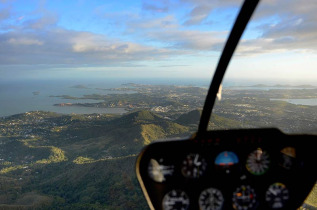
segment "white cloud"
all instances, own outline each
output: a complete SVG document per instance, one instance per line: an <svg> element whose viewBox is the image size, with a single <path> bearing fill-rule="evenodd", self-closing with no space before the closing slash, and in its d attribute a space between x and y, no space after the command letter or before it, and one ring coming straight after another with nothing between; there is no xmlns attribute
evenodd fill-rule
<svg viewBox="0 0 317 210"><path fill-rule="evenodd" d="M261 1L252 21L260 24L255 28L262 34L258 37L253 39L247 39L242 41L238 53L246 55L254 55L264 53L286 52L291 51L313 53L317 53L317 12L317 4L313 1L300 2L293 0L281 1L272 0L268 1ZM276 21L272 24L272 20ZM270 19L271 21L265 21ZM248 30L245 32L248 34Z"/></svg>
<svg viewBox="0 0 317 210"><path fill-rule="evenodd" d="M122 64L128 62L151 60L158 60L166 57L172 53L176 53L173 50L161 49L145 45L124 41L117 39L109 38L105 35L92 33L69 30L50 25L50 28L43 25L40 27L27 27L37 25L36 21L32 20L32 24L26 22L18 28L0 34L0 62L2 65L17 64L54 64L58 65L63 64L70 64L77 65L81 64L98 65L107 65ZM46 20L39 19L40 26Z"/></svg>
<svg viewBox="0 0 317 210"><path fill-rule="evenodd" d="M16 45L43 45L43 42L39 40L35 39L20 37L22 38L10 38L8 41L9 44Z"/></svg>
<svg viewBox="0 0 317 210"><path fill-rule="evenodd" d="M181 0L179 4L185 16L180 14L175 2L163 0L159 1L144 2L138 14L133 11L117 11L105 13L103 17L113 24L109 30L115 31L119 24L123 32L115 39L110 33L100 34L66 29L58 26L59 19L57 15L42 8L39 19L27 16L21 19L18 24L13 24L0 33L0 64L72 64L109 65L151 60L171 59L180 55L188 54L199 56L201 52L221 51L228 33L217 28L211 31L205 28L200 30L203 22L207 20L213 10L237 7L241 4L241 0ZM308 0L303 3L299 3L295 0L268 0L261 2L253 19L255 26L249 28L251 32L255 30L259 33L259 37L242 40L238 53L245 56L277 52L283 52L291 50L305 52L317 52L317 5L314 0ZM0 13L0 21L10 17L11 11ZM146 11L160 14L150 15ZM276 21L264 21L270 18ZM24 17L19 14L14 18Z"/></svg>
<svg viewBox="0 0 317 210"><path fill-rule="evenodd" d="M159 13L164 13L169 11L167 10L169 10L167 6L161 5L156 5L152 3L153 4L147 3L149 2L144 2L142 6L142 9L145 10L146 10Z"/></svg>
<svg viewBox="0 0 317 210"><path fill-rule="evenodd" d="M159 40L166 43L169 47L179 49L183 49L195 51L218 51L223 47L218 47L223 45L224 41L224 37L225 32L207 32L188 30L183 31L179 30L167 30L165 31L160 31L152 32L148 33L148 36L155 40Z"/></svg>

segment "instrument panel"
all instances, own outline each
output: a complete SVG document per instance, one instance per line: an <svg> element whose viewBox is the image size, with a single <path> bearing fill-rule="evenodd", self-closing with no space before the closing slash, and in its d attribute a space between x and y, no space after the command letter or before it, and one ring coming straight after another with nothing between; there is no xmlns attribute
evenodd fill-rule
<svg viewBox="0 0 317 210"><path fill-rule="evenodd" d="M233 209L238 210L261 209L297 209L302 203L316 182L315 161L313 145L316 136L292 135L286 135L275 129L255 129L251 130L211 131L199 136L195 136L189 139L156 142L147 146L139 156L136 164L137 176L144 194L151 209L162 209L166 210L177 209L193 209L210 210Z"/></svg>

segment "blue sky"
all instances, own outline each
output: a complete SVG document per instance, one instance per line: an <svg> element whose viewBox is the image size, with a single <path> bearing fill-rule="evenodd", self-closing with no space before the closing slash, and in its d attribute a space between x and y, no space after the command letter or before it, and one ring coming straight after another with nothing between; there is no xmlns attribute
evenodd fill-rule
<svg viewBox="0 0 317 210"><path fill-rule="evenodd" d="M29 1L19 0L0 0L0 75L1 79L10 78L37 78L54 77L58 78L79 77L138 77L211 78L222 49L242 1L236 0L137 0L131 1L63 0ZM267 0L261 2L251 23L245 33L227 73L227 78L282 78L317 81L317 73L315 69L317 62L316 50L317 46L317 20L315 0L305 1L305 5L295 0Z"/></svg>

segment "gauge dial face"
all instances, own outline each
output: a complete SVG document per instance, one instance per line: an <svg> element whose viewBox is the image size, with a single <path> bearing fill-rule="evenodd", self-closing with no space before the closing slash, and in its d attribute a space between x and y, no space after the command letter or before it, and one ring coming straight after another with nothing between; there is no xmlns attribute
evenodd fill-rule
<svg viewBox="0 0 317 210"><path fill-rule="evenodd" d="M279 209L284 207L286 203L289 199L289 191L285 185L281 183L275 183L271 185L270 185L266 193L266 195L265 199L269 206L273 209Z"/></svg>
<svg viewBox="0 0 317 210"><path fill-rule="evenodd" d="M173 190L169 192L164 196L162 203L163 210L176 210L174 209L181 210L185 210L189 208L190 201L187 195L184 191L178 190Z"/></svg>
<svg viewBox="0 0 317 210"><path fill-rule="evenodd" d="M224 202L224 198L220 190L219 190L215 188L209 188L203 191L202 191L199 197L199 204L200 210L221 210Z"/></svg>
<svg viewBox="0 0 317 210"><path fill-rule="evenodd" d="M149 175L152 179L153 180L157 182L162 182L166 181L167 178L172 176L174 172L174 166L172 165L164 165L164 159L162 158L158 160L158 161L154 159L150 159L150 161L148 167L148 173Z"/></svg>
<svg viewBox="0 0 317 210"><path fill-rule="evenodd" d="M239 210L249 210L254 208L256 203L256 195L254 189L252 188L248 185L241 185L241 186L237 188L235 192L233 194L233 205L234 209Z"/></svg>
<svg viewBox="0 0 317 210"><path fill-rule="evenodd" d="M206 170L207 166L206 160L199 154L190 154L188 155L187 155L185 160L183 162L181 170L183 175L188 178L198 178L203 175Z"/></svg>
<svg viewBox="0 0 317 210"><path fill-rule="evenodd" d="M217 156L215 160L215 165L225 172L226 174L230 174L234 169L235 167L239 162L238 156L233 152L229 151L224 151L217 155Z"/></svg>
<svg viewBox="0 0 317 210"><path fill-rule="evenodd" d="M239 161L237 155L233 152L229 151L226 151L222 152L217 156L215 160L215 164L219 166L231 166L238 163Z"/></svg>
<svg viewBox="0 0 317 210"><path fill-rule="evenodd" d="M254 175L261 175L265 173L269 168L270 164L270 159L268 153L260 148L257 149L249 154L248 159L247 157L246 167L249 172Z"/></svg>
<svg viewBox="0 0 317 210"><path fill-rule="evenodd" d="M280 165L286 169L290 170L291 169L294 167L296 160L295 162L296 156L296 152L295 148L291 147L287 147L281 150L282 157L281 155L281 158Z"/></svg>
<svg viewBox="0 0 317 210"><path fill-rule="evenodd" d="M296 158L296 152L295 148L291 147L286 147L282 149L281 152L282 153L286 155L291 157Z"/></svg>

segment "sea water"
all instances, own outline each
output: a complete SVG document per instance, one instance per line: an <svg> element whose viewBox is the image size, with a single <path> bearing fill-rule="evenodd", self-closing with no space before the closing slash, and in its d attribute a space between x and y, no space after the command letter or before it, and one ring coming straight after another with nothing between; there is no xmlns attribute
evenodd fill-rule
<svg viewBox="0 0 317 210"><path fill-rule="evenodd" d="M106 90L110 88L118 88L123 87L122 84L130 83L152 85L181 85L208 88L210 84L210 78L201 79L185 78L180 79L170 78L153 78L149 79L123 78L111 78L107 79L72 79L28 80L13 80L9 81L0 79L0 117L32 111L48 111L67 114L73 113L80 114L103 113L109 113L122 114L127 111L123 108L102 108L90 107L68 106L54 106L54 104L67 103L97 103L101 100L81 99L76 100L72 99L64 99L61 97L51 97L55 96L67 95L75 97L81 97L85 95L96 94L103 95L112 94L133 93L133 91L120 91ZM223 84L224 88L229 87L234 88L244 86L243 89L254 89L254 87L245 87L249 85L260 84L255 81L249 81L243 80L239 81L233 80L225 80ZM81 85L85 88L76 88L75 85ZM288 101L291 103L296 103L292 101ZM268 87L262 88L258 89L265 89ZM316 104L316 100L312 102Z"/></svg>
<svg viewBox="0 0 317 210"><path fill-rule="evenodd" d="M121 79L99 79L61 80L16 80L6 81L0 80L0 117L32 111L48 111L67 114L73 113L80 114L103 113L123 114L127 111L123 108L102 108L90 107L68 106L54 106L54 104L67 103L96 103L103 102L99 100L83 99L64 99L61 97L51 97L54 96L58 96L67 95L75 97L81 97L85 95L96 94L103 95L112 94L133 93L133 91L122 91L106 90L110 88L118 88L123 87L122 84L133 83L137 84L158 85L189 85L203 87L207 87L209 81L201 79L196 80L190 79L177 80L175 79L136 79L125 78ZM77 85L82 85L83 88L73 87Z"/></svg>

